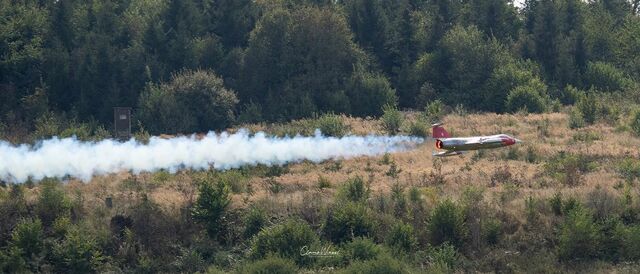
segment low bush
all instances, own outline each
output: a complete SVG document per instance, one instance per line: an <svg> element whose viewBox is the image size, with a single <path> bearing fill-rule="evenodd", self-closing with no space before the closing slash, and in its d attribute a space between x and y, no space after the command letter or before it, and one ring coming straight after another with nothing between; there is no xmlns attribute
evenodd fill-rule
<svg viewBox="0 0 640 274"><path fill-rule="evenodd" d="M386 105L383 109L383 114L381 119L384 127L389 134L393 135L397 134L400 130L404 121L404 117L402 113L394 106L390 105Z"/></svg>
<svg viewBox="0 0 640 274"><path fill-rule="evenodd" d="M414 136L425 138L430 136L430 129L425 123L425 122L419 120L411 123L409 127L409 135Z"/></svg>
<svg viewBox="0 0 640 274"><path fill-rule="evenodd" d="M374 274L401 273L412 273L406 268L405 264L388 256L380 256L379 258L372 260L365 261L361 261L353 263L348 267L339 273L359 274L362 273Z"/></svg>
<svg viewBox="0 0 640 274"><path fill-rule="evenodd" d="M461 247L463 244L467 236L467 229L465 225L465 219L463 210L450 200L446 199L438 204L433 211L428 224L428 231L430 232L431 242L435 245L441 245L445 243L448 243L456 247Z"/></svg>
<svg viewBox="0 0 640 274"><path fill-rule="evenodd" d="M246 240L257 234L266 224L267 220L267 216L263 209L256 207L252 207L245 216L244 219L244 230L243 234Z"/></svg>
<svg viewBox="0 0 640 274"><path fill-rule="evenodd" d="M631 119L630 127L632 131L635 135L640 136L640 110L637 110L632 114Z"/></svg>
<svg viewBox="0 0 640 274"><path fill-rule="evenodd" d="M350 261L359 261L370 260L376 258L382 252L382 248L370 239L365 237L356 237L351 241L345 244L342 249L345 253L345 257Z"/></svg>
<svg viewBox="0 0 640 274"><path fill-rule="evenodd" d="M219 239L219 234L223 229L226 224L225 224L224 220L227 208L231 202L230 197L230 190L228 184L224 181L220 179L215 179L215 177L209 173L202 178L198 179L199 189L199 195L192 210L192 215L195 220L204 224L210 237L214 239Z"/></svg>
<svg viewBox="0 0 640 274"><path fill-rule="evenodd" d="M338 198L343 199L348 201L359 202L366 201L369 197L370 191L369 187L360 176L357 176L349 179L341 185L338 191Z"/></svg>
<svg viewBox="0 0 640 274"><path fill-rule="evenodd" d="M273 253L283 257L294 261L299 265L303 265L309 262L310 257L305 257L301 255L301 249L305 246L310 246L318 241L316 234L307 223L299 220L289 219L283 223L261 230L254 238L251 247L251 257L255 259L260 259L265 258L268 254Z"/></svg>
<svg viewBox="0 0 640 274"><path fill-rule="evenodd" d="M445 113L445 107L444 103L440 100L435 100L433 101L432 101L425 107L424 114L425 117L427 122L431 123L435 123L440 122L440 121L443 117Z"/></svg>
<svg viewBox="0 0 640 274"><path fill-rule="evenodd" d="M545 164L544 168L547 173L548 174L556 178L563 183L569 186L576 186L580 184L582 180L581 179L582 174L592 171L596 166L592 160L581 154L573 154L562 152L550 158Z"/></svg>
<svg viewBox="0 0 640 274"><path fill-rule="evenodd" d="M538 80L533 80L526 84L516 87L510 91L505 104L506 108L509 112L516 112L522 110L531 113L539 113L546 112L550 104L550 99L546 93L547 88L545 84Z"/></svg>
<svg viewBox="0 0 640 274"><path fill-rule="evenodd" d="M71 207L71 202L65 194L62 188L57 180L47 178L40 182L41 191L35 209L40 219L45 227L51 226L56 219L63 216L69 216Z"/></svg>
<svg viewBox="0 0 640 274"><path fill-rule="evenodd" d="M334 206L329 213L323 228L325 234L329 239L335 243L341 243L356 237L371 235L374 231L375 225L373 217L369 209L361 203L349 202Z"/></svg>
<svg viewBox="0 0 640 274"><path fill-rule="evenodd" d="M586 123L582 113L578 108L572 107L569 113L569 128L574 129L580 128L584 127Z"/></svg>
<svg viewBox="0 0 640 274"><path fill-rule="evenodd" d="M292 260L275 256L269 256L267 258L250 263L246 265L241 269L240 273L255 274L265 274L269 273L288 274L293 274L298 273L298 268Z"/></svg>
<svg viewBox="0 0 640 274"><path fill-rule="evenodd" d="M616 167L616 170L621 177L628 181L632 181L636 179L636 178L640 178L640 160L639 160L632 158L627 158L618 163Z"/></svg>
<svg viewBox="0 0 640 274"><path fill-rule="evenodd" d="M596 258L599 254L599 249L601 238L600 231L598 225L594 222L590 213L582 207L577 207L568 212L566 217L561 227L558 242L558 255L561 260L588 259Z"/></svg>
<svg viewBox="0 0 640 274"><path fill-rule="evenodd" d="M406 224L400 221L393 225L386 238L386 243L393 249L397 251L406 252L410 252L417 244L417 240L414 234L413 228L410 224Z"/></svg>
<svg viewBox="0 0 640 274"><path fill-rule="evenodd" d="M443 245L429 249L429 254L431 258L430 262L432 265L441 266L445 266L445 269L451 269L455 268L458 264L459 260L459 255L454 246L448 243L443 244Z"/></svg>
<svg viewBox="0 0 640 274"><path fill-rule="evenodd" d="M341 116L334 114L330 113L328 114L324 114L317 118L313 120L312 124L315 129L319 129L323 135L337 137L341 137L347 134L349 130L349 128L344 122Z"/></svg>

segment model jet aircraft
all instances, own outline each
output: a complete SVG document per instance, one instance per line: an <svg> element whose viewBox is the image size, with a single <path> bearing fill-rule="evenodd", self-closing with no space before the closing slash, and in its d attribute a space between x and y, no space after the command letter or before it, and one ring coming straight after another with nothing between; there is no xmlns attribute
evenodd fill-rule
<svg viewBox="0 0 640 274"><path fill-rule="evenodd" d="M511 136L504 134L485 136L463 137L452 138L448 132L442 127L442 123L437 123L432 125L432 137L436 140L435 144L437 149L444 149L444 152L434 152L432 156L440 157L460 155L470 150L489 149L509 146L517 143L521 143L522 141Z"/></svg>

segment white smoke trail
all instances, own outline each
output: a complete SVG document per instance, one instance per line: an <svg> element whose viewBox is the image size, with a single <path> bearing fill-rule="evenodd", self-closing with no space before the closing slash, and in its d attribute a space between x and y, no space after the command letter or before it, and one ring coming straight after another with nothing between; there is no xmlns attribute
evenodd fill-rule
<svg viewBox="0 0 640 274"><path fill-rule="evenodd" d="M41 142L34 146L26 145L15 146L0 140L0 176L2 180L21 183L29 179L40 180L46 177L61 177L69 175L87 181L93 176L127 170L137 173L145 171L151 172L164 169L174 172L181 168L204 169L212 167L216 169L236 168L245 165L255 165L259 164L278 165L305 160L318 162L330 159L377 155L408 150L423 142L422 138L402 136L347 136L340 138L322 136L318 130L312 137L267 137L264 133L260 132L252 136L245 129L233 134L223 133L219 135L211 132L200 140L193 136L168 139L152 137L146 145L132 140L123 143L112 140L105 140L98 142L81 142L74 138L59 139L55 137Z"/></svg>

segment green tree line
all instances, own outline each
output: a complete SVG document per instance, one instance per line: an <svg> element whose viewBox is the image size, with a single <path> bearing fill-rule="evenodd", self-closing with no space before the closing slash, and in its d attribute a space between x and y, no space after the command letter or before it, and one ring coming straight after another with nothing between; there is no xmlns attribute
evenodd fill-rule
<svg viewBox="0 0 640 274"><path fill-rule="evenodd" d="M556 103L573 103L569 90L604 92L636 92L640 71L640 13L638 0L527 0L518 8L509 0L446 1L442 0L361 0L339 1L313 0L106 0L98 1L59 0L0 0L0 130L12 132L37 130L38 121L55 114L110 128L114 106L134 106L135 119L154 134L216 130L236 123L287 120L309 117L317 113L341 113L359 116L380 116L385 105L421 109L434 100L479 111L505 112L523 110L540 113Z"/></svg>

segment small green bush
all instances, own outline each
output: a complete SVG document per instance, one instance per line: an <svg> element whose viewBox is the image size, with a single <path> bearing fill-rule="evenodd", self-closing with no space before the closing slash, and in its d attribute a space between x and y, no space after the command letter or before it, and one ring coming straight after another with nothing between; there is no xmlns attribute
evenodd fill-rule
<svg viewBox="0 0 640 274"><path fill-rule="evenodd" d="M594 91L591 91L586 94L580 97L576 105L577 109L582 116L586 124L592 124L597 120L598 104L597 99Z"/></svg>
<svg viewBox="0 0 640 274"><path fill-rule="evenodd" d="M639 160L632 158L626 158L617 164L616 169L616 170L621 177L628 181L632 181L636 179L636 178L640 178L640 160Z"/></svg>
<svg viewBox="0 0 640 274"><path fill-rule="evenodd" d="M390 246L395 250L405 252L410 252L417 244L417 240L415 236L413 231L413 227L409 224L405 224L400 221L393 225L386 238L386 243Z"/></svg>
<svg viewBox="0 0 640 274"><path fill-rule="evenodd" d="M432 243L436 245L441 245L447 242L456 247L461 247L463 244L467 236L467 229L465 225L465 219L463 211L453 202L447 199L438 204L431 215L428 225L428 230L430 234Z"/></svg>
<svg viewBox="0 0 640 274"><path fill-rule="evenodd" d="M635 110L631 117L630 129L631 127L632 132L638 136L640 136L640 110Z"/></svg>
<svg viewBox="0 0 640 274"><path fill-rule="evenodd" d="M335 205L329 213L323 228L325 234L329 239L335 243L340 243L352 239L353 237L368 236L374 232L375 224L373 220L373 217L369 209L361 203L348 202L343 204Z"/></svg>
<svg viewBox="0 0 640 274"><path fill-rule="evenodd" d="M357 69L352 75L351 79L347 82L347 92L351 105L351 112L353 115L362 117L369 116L379 117L382 114L383 106L388 105L397 105L397 98L396 93L387 79L384 75L378 75L367 72L362 69Z"/></svg>
<svg viewBox="0 0 640 274"><path fill-rule="evenodd" d="M209 236L214 239L218 239L220 233L225 225L224 220L227 208L230 203L230 190L228 184L224 181L220 179L215 179L213 175L208 174L203 178L198 179L199 187L199 195L192 210L192 215L195 220L205 224Z"/></svg>
<svg viewBox="0 0 640 274"><path fill-rule="evenodd" d="M349 127L345 125L343 120L341 116L334 114L324 114L319 117L312 123L315 127L315 128L320 130L323 135L327 136L342 137L348 133Z"/></svg>
<svg viewBox="0 0 640 274"><path fill-rule="evenodd" d="M50 227L57 218L65 216L69 216L71 207L71 201L66 196L58 181L54 179L47 178L41 181L40 186L41 186L41 190L35 210L40 219L45 227Z"/></svg>
<svg viewBox="0 0 640 274"><path fill-rule="evenodd" d="M590 213L581 207L578 207L569 211L564 222L561 227L558 242L558 257L563 260L584 259L589 259L596 258L599 254L599 250L601 237L598 225L593 220Z"/></svg>
<svg viewBox="0 0 640 274"><path fill-rule="evenodd" d="M283 223L261 230L254 238L251 247L251 257L255 259L260 259L265 258L268 254L273 253L286 258L293 260L299 265L303 265L309 262L309 257L301 256L301 249L305 246L310 246L318 241L317 236L307 223L299 220L289 219Z"/></svg>
<svg viewBox="0 0 640 274"><path fill-rule="evenodd" d="M411 273L407 268L406 270L405 264L388 256L381 256L376 259L365 261L361 261L353 263L348 267L339 273L358 274L364 273L373 274L384 274L393 273L397 274L404 273Z"/></svg>
<svg viewBox="0 0 640 274"><path fill-rule="evenodd" d="M349 179L345 182L340 187L338 191L338 198L343 199L348 201L359 202L366 201L369 197L370 191L369 187L360 176L357 176Z"/></svg>
<svg viewBox="0 0 640 274"><path fill-rule="evenodd" d="M483 223L483 231L484 237L486 241L489 245L495 245L499 243L500 237L502 233L502 224L499 220L493 219L491 219Z"/></svg>
<svg viewBox="0 0 640 274"><path fill-rule="evenodd" d="M569 116L569 128L574 129L581 128L585 126L585 120L581 111L574 107L570 109Z"/></svg>
<svg viewBox="0 0 640 274"><path fill-rule="evenodd" d="M84 273L95 272L105 258L100 254L99 250L100 248L96 240L93 236L77 226L74 226L68 230L63 240L54 244L52 250L53 262L57 272L66 273Z"/></svg>
<svg viewBox="0 0 640 274"><path fill-rule="evenodd" d="M454 246L448 243L444 243L443 245L430 249L429 254L431 258L431 264L446 266L447 269L451 269L455 268L458 264L459 258L458 252Z"/></svg>
<svg viewBox="0 0 640 274"><path fill-rule="evenodd" d="M510 91L505 104L506 109L510 112L516 112L523 109L531 113L541 113L547 111L550 100L546 94L546 85L538 80L532 81L530 83L516 87Z"/></svg>
<svg viewBox="0 0 640 274"><path fill-rule="evenodd" d="M245 239L248 239L255 235L266 225L267 219L266 214L263 209L256 207L251 207L251 208L244 218L244 223L245 227L243 232Z"/></svg>
<svg viewBox="0 0 640 274"><path fill-rule="evenodd" d="M619 91L624 89L630 84L630 80L625 76L623 72L612 65L613 64L602 62L589 62L584 78L587 86L593 87L605 91Z"/></svg>
<svg viewBox="0 0 640 274"><path fill-rule="evenodd" d="M428 126L422 121L415 121L410 124L409 129L409 135L414 136L425 138L430 136L430 130Z"/></svg>
<svg viewBox="0 0 640 274"><path fill-rule="evenodd" d="M298 273L298 268L292 260L284 258L273 256L266 257L267 258L250 263L245 266L241 269L240 273L255 274L293 274Z"/></svg>
<svg viewBox="0 0 640 274"><path fill-rule="evenodd" d="M386 105L383 109L383 113L382 118L383 127L387 130L388 133L393 135L398 133L403 124L404 120L403 114L394 106L390 105Z"/></svg>
<svg viewBox="0 0 640 274"><path fill-rule="evenodd" d="M355 261L362 260L362 261L369 260L376 258L382 251L381 247L375 243L371 239L364 237L357 237L344 245L343 250L347 259L351 261Z"/></svg>
<svg viewBox="0 0 640 274"><path fill-rule="evenodd" d="M620 239L621 246L620 247L620 258L626 260L631 261L635 261L640 260L640 225L635 225L627 227L619 225L617 233Z"/></svg>
<svg viewBox="0 0 640 274"><path fill-rule="evenodd" d="M435 100L431 102L425 107L424 114L424 115L427 121L433 123L440 122L444 115L444 110L445 106L443 102L440 100Z"/></svg>

